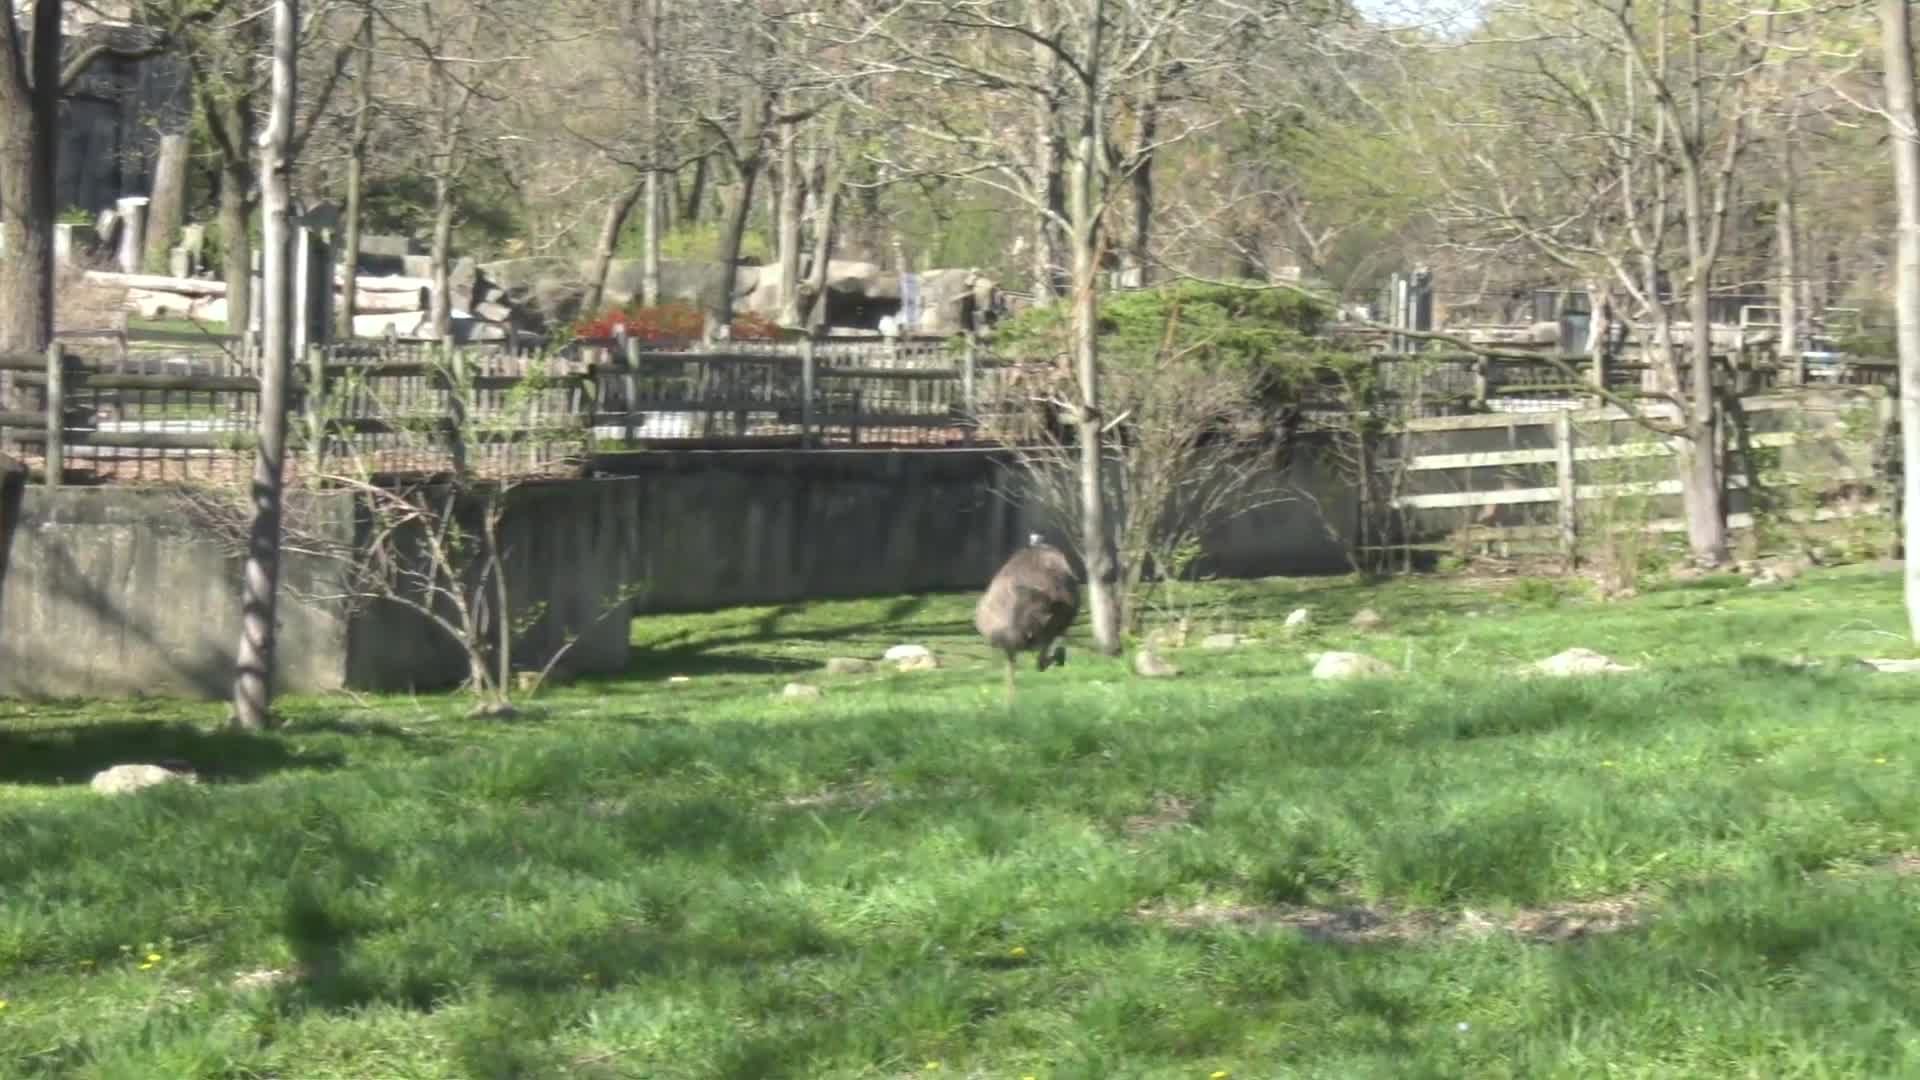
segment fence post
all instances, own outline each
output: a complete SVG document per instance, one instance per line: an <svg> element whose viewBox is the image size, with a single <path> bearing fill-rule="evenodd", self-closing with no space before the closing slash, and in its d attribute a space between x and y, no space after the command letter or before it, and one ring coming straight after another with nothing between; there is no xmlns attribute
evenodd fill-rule
<svg viewBox="0 0 1920 1080"><path fill-rule="evenodd" d="M816 446L815 416L816 354L813 336L809 331L800 341L801 373L801 422L802 446L810 450Z"/></svg>
<svg viewBox="0 0 1920 1080"><path fill-rule="evenodd" d="M1574 444L1574 432L1571 411L1561 411L1556 416L1554 428L1555 434L1556 468L1559 492L1559 519L1561 552L1569 571L1575 567L1577 560L1577 510Z"/></svg>
<svg viewBox="0 0 1920 1080"><path fill-rule="evenodd" d="M1473 362L1474 407L1476 411L1486 411L1488 403L1489 388L1488 359L1483 356L1475 356Z"/></svg>
<svg viewBox="0 0 1920 1080"><path fill-rule="evenodd" d="M63 481L64 473L65 388L64 382L65 366L64 348L58 341L49 345L46 352L45 431L45 483L47 487L60 487Z"/></svg>
<svg viewBox="0 0 1920 1080"><path fill-rule="evenodd" d="M623 435L626 449L632 449L631 445L637 436L637 395L638 391L637 372L641 359L640 342L636 338L624 337L624 370L622 377L625 402Z"/></svg>
<svg viewBox="0 0 1920 1080"><path fill-rule="evenodd" d="M326 348L318 344L310 344L306 350L307 376L304 397L308 424L314 486L320 486L319 477L323 473L326 442Z"/></svg>

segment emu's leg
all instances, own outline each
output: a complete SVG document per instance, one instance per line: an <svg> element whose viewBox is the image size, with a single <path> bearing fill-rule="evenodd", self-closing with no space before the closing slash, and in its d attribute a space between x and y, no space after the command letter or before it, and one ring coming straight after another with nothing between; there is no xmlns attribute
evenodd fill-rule
<svg viewBox="0 0 1920 1080"><path fill-rule="evenodd" d="M1052 661L1052 640L1044 639L1037 643L1035 652L1036 660L1036 671L1046 671Z"/></svg>
<svg viewBox="0 0 1920 1080"><path fill-rule="evenodd" d="M1010 650L1006 652L1005 683L1006 701L1009 707L1013 704L1015 688L1016 653Z"/></svg>

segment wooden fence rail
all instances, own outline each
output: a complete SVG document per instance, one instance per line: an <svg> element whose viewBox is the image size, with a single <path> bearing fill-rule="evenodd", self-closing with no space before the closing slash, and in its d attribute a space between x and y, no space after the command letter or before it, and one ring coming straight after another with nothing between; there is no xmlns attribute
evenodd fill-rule
<svg viewBox="0 0 1920 1080"><path fill-rule="evenodd" d="M1007 412L1006 365L973 344L800 341L789 343L734 343L715 350L620 341L580 342L545 356L447 343L344 343L309 352L293 376L294 444L316 464L333 452L351 449L389 458L395 469L437 469L474 448L455 444L454 435L471 427L491 432L481 443L508 469L546 453L549 464L615 449L787 446L823 448L967 445L984 438L1017 437L1023 420ZM154 461L164 480L169 461L184 469L246 458L257 411L257 353L226 339L198 351L129 353L128 345L184 345L196 335L133 333L103 353L65 337L42 355L0 355L0 427L0 451L35 447L54 483L82 458L118 480ZM1623 362L1595 372L1586 356L1524 360L1438 352L1371 355L1370 407L1395 422L1504 425L1515 412L1595 403L1594 379L1628 394L1644 388L1648 366ZM1893 366L1864 360L1807 371L1808 382L1891 385ZM1721 364L1731 387L1750 394L1790 383L1801 371L1774 366ZM1332 378L1304 404L1315 411L1352 409L1345 385ZM1512 450L1477 466L1541 464ZM1606 448L1578 447L1574 461L1589 462Z"/></svg>
<svg viewBox="0 0 1920 1080"><path fill-rule="evenodd" d="M1409 419L1397 427L1408 451L1382 466L1436 482L1414 482L1406 486L1436 489L1397 493L1388 501L1394 510L1406 512L1454 511L1484 513L1500 508L1552 507L1553 524L1477 525L1469 530L1474 538L1493 543L1556 541L1561 557L1572 562L1589 530L1580 505L1629 497L1674 496L1683 491L1678 479L1607 479L1579 475L1582 465L1670 457L1683 449L1679 439L1646 430L1634 414L1617 407L1578 410ZM1824 429L1753 430L1737 437L1727 449L1727 490L1746 493L1759 485L1749 451L1819 448L1828 460L1818 478L1830 485L1874 480L1867 435L1835 433L1846 425L1837 419L1847 408L1866 407L1874 418L1865 431L1883 431L1891 418L1892 396L1879 386L1869 386L1833 393L1815 391L1816 401L1803 395L1748 398L1740 406L1755 429L1771 415L1784 423L1825 422ZM1504 432L1541 445L1505 450L1424 450L1419 445L1423 438L1471 438ZM1825 507L1799 512L1805 520L1826 521L1853 516L1858 510ZM1685 522L1672 517L1637 523L1645 532L1684 532ZM1640 415L1669 422L1679 415L1672 405L1648 405ZM1738 530L1754 526L1755 513L1729 513L1728 527ZM1605 433L1584 443L1586 429Z"/></svg>

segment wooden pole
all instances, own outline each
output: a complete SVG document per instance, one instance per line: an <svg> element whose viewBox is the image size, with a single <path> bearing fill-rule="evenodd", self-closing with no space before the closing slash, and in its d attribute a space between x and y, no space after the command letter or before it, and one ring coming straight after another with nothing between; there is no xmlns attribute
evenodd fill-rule
<svg viewBox="0 0 1920 1080"><path fill-rule="evenodd" d="M1574 431L1570 412L1562 411L1555 418L1556 469L1559 491L1559 519L1561 551L1568 571L1577 565L1577 512L1574 442Z"/></svg>
<svg viewBox="0 0 1920 1080"><path fill-rule="evenodd" d="M801 408L802 446L810 449L816 446L815 415L816 357L814 341L810 333L800 339L802 369Z"/></svg>
<svg viewBox="0 0 1920 1080"><path fill-rule="evenodd" d="M64 476L64 441L65 407L64 383L65 361L63 346L57 341L48 346L46 354L46 382L45 399L46 411L45 444L45 485L50 488L61 486Z"/></svg>

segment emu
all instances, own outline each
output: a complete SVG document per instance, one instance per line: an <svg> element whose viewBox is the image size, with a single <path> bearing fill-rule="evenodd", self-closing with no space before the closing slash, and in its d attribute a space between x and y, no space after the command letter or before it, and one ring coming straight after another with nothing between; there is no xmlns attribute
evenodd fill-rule
<svg viewBox="0 0 1920 1080"><path fill-rule="evenodd" d="M988 644L1006 655L1006 696L1010 705L1014 696L1017 653L1031 649L1037 653L1037 669L1044 672L1050 665L1065 664L1065 646L1055 646L1078 614L1079 589L1066 554L1046 542L1039 533L1032 533L1027 546L1012 554L995 575L975 608L975 627Z"/></svg>

